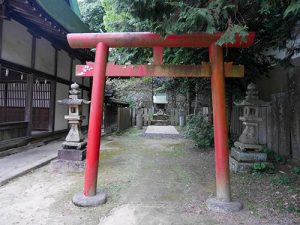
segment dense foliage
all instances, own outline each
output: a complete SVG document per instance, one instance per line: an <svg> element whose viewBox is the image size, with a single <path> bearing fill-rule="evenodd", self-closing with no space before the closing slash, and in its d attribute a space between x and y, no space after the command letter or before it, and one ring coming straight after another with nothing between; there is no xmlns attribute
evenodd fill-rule
<svg viewBox="0 0 300 225"><path fill-rule="evenodd" d="M199 114L195 115L191 115L188 117L186 126L184 128L184 135L189 138L193 140L200 149L205 149L209 147L213 147L214 143L214 136L213 127L206 117L199 113Z"/></svg>
<svg viewBox="0 0 300 225"><path fill-rule="evenodd" d="M98 0L86 0L82 1L79 1L79 5L82 17L82 20L89 25L90 29L96 32L103 32L105 31L105 27L103 23L103 17L105 13L100 1Z"/></svg>
<svg viewBox="0 0 300 225"><path fill-rule="evenodd" d="M80 7L94 10L81 11L85 19L93 29L97 30L104 25L107 32L134 31L150 31L157 32L163 35L170 33L207 32L226 31L218 43L220 44L233 41L234 34L239 33L243 38L249 30L257 33L254 46L248 49L224 49L224 55L225 61L232 61L237 64L245 65L246 71L245 79L234 79L227 81L230 86L230 94L236 93L248 83L266 74L273 67L280 64L289 65L290 59L295 53L300 52L300 45L295 41L299 31L299 25L297 26L300 16L300 1L294 0L256 0L233 0L229 1L221 0L210 1L198 0L169 0L165 1L157 0L85 0ZM192 49L170 48L164 50L164 63L197 64L208 59L207 49ZM111 52L111 59L120 63L130 62L135 63L152 63L151 49L116 49ZM209 81L201 79L176 79L172 82L167 81L164 87L192 93L196 91L198 87L209 85ZM277 59L272 55L265 53L281 49L285 50L285 58ZM103 18L103 24L99 25Z"/></svg>

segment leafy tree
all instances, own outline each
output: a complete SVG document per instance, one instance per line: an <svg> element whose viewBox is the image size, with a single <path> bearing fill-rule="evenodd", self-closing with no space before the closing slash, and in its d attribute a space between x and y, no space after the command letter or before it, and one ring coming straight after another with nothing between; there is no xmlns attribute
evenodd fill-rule
<svg viewBox="0 0 300 225"><path fill-rule="evenodd" d="M295 40L299 32L300 26L296 24L300 18L300 0L283 0L279 1L269 0L233 0L229 1L221 0L208 1L200 0L168 0L164 1L158 0L100 0L105 13L103 20L104 25L107 31L113 32L126 31L150 31L157 32L163 35L171 33L207 32L211 33L219 31L225 31L224 35L219 39L218 44L234 41L234 34L238 33L243 37L247 36L248 31L252 31L256 32L256 36L254 46L248 49L224 49L224 60L244 65L246 73L245 79L232 79L226 81L230 87L228 95L230 99L233 99L235 93L244 92L244 85L264 75L275 66L280 65L288 66L292 56L300 52L300 46ZM202 61L208 61L208 54L207 49L195 49L169 48L164 50L164 62L178 64L198 64ZM149 49L117 49L112 52L112 59L121 63L130 61L132 63L149 63L152 59L152 51ZM209 84L209 81L202 79L191 79L188 81L185 79L175 79L174 82L167 81L166 86L174 89L174 85L178 86L175 90L193 92L204 86ZM286 50L286 56L282 59L277 59L272 55L265 54L270 50ZM101 16L104 14L98 13L93 16ZM97 2L90 0L85 2L93 2Z"/></svg>
<svg viewBox="0 0 300 225"><path fill-rule="evenodd" d="M79 1L79 5L82 16L82 20L89 25L90 29L95 31L96 32L104 32L105 30L105 28L103 22L103 17L105 13L100 1L98 0L85 0L83 1Z"/></svg>

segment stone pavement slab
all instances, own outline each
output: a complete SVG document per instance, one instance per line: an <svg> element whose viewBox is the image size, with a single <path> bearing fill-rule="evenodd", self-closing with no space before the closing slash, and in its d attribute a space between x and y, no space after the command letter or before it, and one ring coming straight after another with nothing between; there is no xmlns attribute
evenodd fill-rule
<svg viewBox="0 0 300 225"><path fill-rule="evenodd" d="M174 126L148 126L145 132L145 134L160 134L175 135L179 135L179 133Z"/></svg>
<svg viewBox="0 0 300 225"><path fill-rule="evenodd" d="M17 177L27 173L33 169L37 168L46 164L57 157L57 152L61 147L61 141L57 141L55 142L49 143L45 145L21 152L4 157L0 159L0 186L4 185L11 180Z"/></svg>

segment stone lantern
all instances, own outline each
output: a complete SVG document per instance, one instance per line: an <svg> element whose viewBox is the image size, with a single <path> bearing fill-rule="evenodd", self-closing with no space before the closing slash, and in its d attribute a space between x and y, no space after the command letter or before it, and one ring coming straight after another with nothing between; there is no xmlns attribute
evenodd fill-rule
<svg viewBox="0 0 300 225"><path fill-rule="evenodd" d="M86 148L87 143L84 139L81 129L82 120L86 117L82 115L82 108L83 104L90 104L90 101L85 100L78 97L80 93L79 86L77 83L73 83L69 92L69 98L64 99L62 100L58 100L58 103L69 106L69 114L64 117L68 122L70 126L70 129L67 136L62 144L62 149L58 150L58 160L53 161L52 165L55 169L59 168L63 168L67 170L73 170L71 171L77 170L81 171L84 169L84 165L83 161L86 156Z"/></svg>
<svg viewBox="0 0 300 225"><path fill-rule="evenodd" d="M251 169L254 162L262 162L266 163L267 157L266 153L262 152L262 148L263 146L259 144L258 131L259 122L263 121L259 114L259 108L268 106L270 103L262 101L258 97L258 91L255 84L253 83L248 85L245 99L241 103L235 104L243 107L243 115L239 118L243 123L244 129L238 140L234 143L234 147L231 148L230 163L230 168L235 172L245 172Z"/></svg>

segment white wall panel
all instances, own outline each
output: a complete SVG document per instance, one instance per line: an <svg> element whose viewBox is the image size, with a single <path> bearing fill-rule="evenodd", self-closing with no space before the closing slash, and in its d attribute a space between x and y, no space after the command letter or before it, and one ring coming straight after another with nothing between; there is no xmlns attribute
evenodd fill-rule
<svg viewBox="0 0 300 225"><path fill-rule="evenodd" d="M82 84L82 78L80 77L75 76L75 69L76 65L80 65L82 64L81 61L77 60L79 59L74 59L76 60L73 60L72 76L72 82L75 82L79 84Z"/></svg>
<svg viewBox="0 0 300 225"><path fill-rule="evenodd" d="M1 57L6 60L12 62L29 67L31 66L31 58L32 40L32 36L23 25L20 24L13 20L9 21L7 20L3 20L3 31L2 46L2 50Z"/></svg>
<svg viewBox="0 0 300 225"><path fill-rule="evenodd" d="M41 38L36 40L36 52L35 65L35 69L52 75L54 74L55 56L55 50L53 46L52 46L50 42L43 38Z"/></svg>
<svg viewBox="0 0 300 225"><path fill-rule="evenodd" d="M56 102L59 100L61 100L65 98L68 98L69 94L69 87L70 86L59 83L58 82L56 86L56 90L55 113L55 123L54 129L55 131L67 129L68 127L67 121L64 119L64 115L67 115L68 113L68 106L59 104Z"/></svg>
<svg viewBox="0 0 300 225"><path fill-rule="evenodd" d="M67 52L60 50L58 53L57 72L58 77L62 78L66 80L69 80L70 78L70 73L71 59Z"/></svg>

